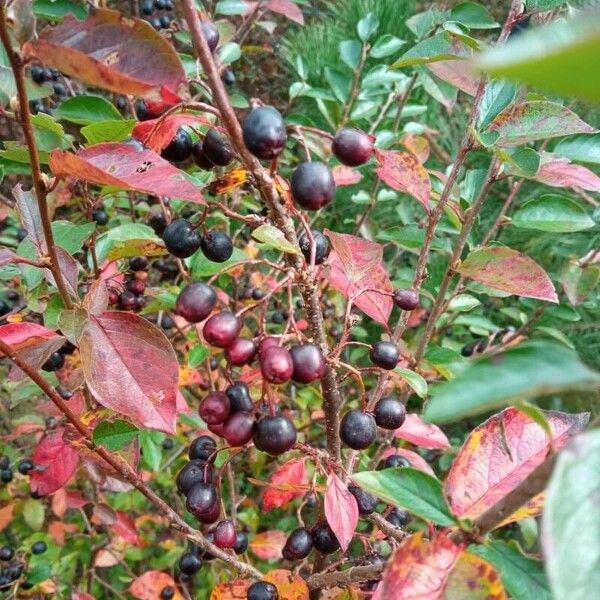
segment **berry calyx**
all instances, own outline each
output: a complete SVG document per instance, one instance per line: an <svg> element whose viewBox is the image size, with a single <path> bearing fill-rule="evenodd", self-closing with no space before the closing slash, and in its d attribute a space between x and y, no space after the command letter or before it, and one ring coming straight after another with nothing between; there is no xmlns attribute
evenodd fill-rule
<svg viewBox="0 0 600 600"><path fill-rule="evenodd" d="M214 462L216 455L216 450L217 448L215 440L210 436L206 435L201 435L194 439L190 445L188 451L188 455L191 460L198 459L205 461Z"/></svg>
<svg viewBox="0 0 600 600"><path fill-rule="evenodd" d="M297 434L294 424L290 419L284 416L265 416L257 423L253 438L254 444L256 448L273 456L277 456L287 451L293 447L296 442Z"/></svg>
<svg viewBox="0 0 600 600"><path fill-rule="evenodd" d="M175 312L191 323L197 323L206 319L212 313L217 301L217 297L215 292L212 287L204 283L200 282L198 283L192 283L186 286L177 298L175 306Z"/></svg>
<svg viewBox="0 0 600 600"><path fill-rule="evenodd" d="M371 349L369 355L372 362L379 367L388 370L393 370L398 364L400 357L400 353L398 347L390 341L381 341L374 344Z"/></svg>
<svg viewBox="0 0 600 600"><path fill-rule="evenodd" d="M234 155L232 150L228 143L221 136L216 129L211 128L207 132L202 145L203 154L215 165L220 166L227 166L232 160Z"/></svg>
<svg viewBox="0 0 600 600"><path fill-rule="evenodd" d="M318 210L329 204L334 195L336 187L332 172L327 165L321 162L303 162L293 172L290 182L290 186L293 198L298 205L307 210Z"/></svg>
<svg viewBox="0 0 600 600"><path fill-rule="evenodd" d="M384 397L379 400L374 409L374 417L377 425L383 429L394 430L398 428L403 424L406 417L406 410L404 405L394 397Z"/></svg>
<svg viewBox="0 0 600 600"><path fill-rule="evenodd" d="M259 581L252 584L247 591L247 600L279 600L279 595L276 587L271 583L263 581Z"/></svg>
<svg viewBox="0 0 600 600"><path fill-rule="evenodd" d="M227 261L232 256L233 250L233 244L231 238L223 232L219 231L210 231L201 237L200 247L206 258L213 262L217 262L219 263Z"/></svg>
<svg viewBox="0 0 600 600"><path fill-rule="evenodd" d="M347 166L358 166L368 161L373 154L374 148L374 142L373 137L360 130L352 128L344 128L337 132L332 144L332 151L335 157L343 164Z"/></svg>
<svg viewBox="0 0 600 600"><path fill-rule="evenodd" d="M179 492L184 495L188 494L193 486L198 483L207 483L212 479L213 473L213 469L212 465L204 460L194 459L188 462L179 472L176 478L176 485Z"/></svg>
<svg viewBox="0 0 600 600"><path fill-rule="evenodd" d="M373 443L376 437L377 430L375 420L371 414L365 413L359 410L349 410L343 417L340 424L340 439L349 447L356 450L365 449Z"/></svg>
<svg viewBox="0 0 600 600"><path fill-rule="evenodd" d="M304 527L298 527L288 537L282 551L283 558L291 561L304 559L309 555L313 547L313 538L311 533Z"/></svg>
<svg viewBox="0 0 600 600"><path fill-rule="evenodd" d="M287 138L286 128L281 114L272 106L264 106L253 109L246 117L242 125L243 139L246 146L251 153L258 158L266 160L275 158L283 151Z"/></svg>
<svg viewBox="0 0 600 600"><path fill-rule="evenodd" d="M162 238L169 253L179 258L185 258L189 257L197 251L200 246L201 240L200 236L187 219L180 218L172 221L163 231Z"/></svg>
<svg viewBox="0 0 600 600"><path fill-rule="evenodd" d="M186 160L191 156L193 143L189 133L183 129L181 127L176 133L174 137L168 145L161 151L161 157L166 160L173 162L181 162Z"/></svg>
<svg viewBox="0 0 600 600"><path fill-rule="evenodd" d="M242 325L239 319L232 313L228 311L223 311L210 317L203 326L203 335L206 341L210 344L217 347L226 348L238 337Z"/></svg>
<svg viewBox="0 0 600 600"><path fill-rule="evenodd" d="M199 416L208 424L214 425L225 422L229 416L230 412L230 404L228 396L223 392L214 391L209 393L201 402L199 406Z"/></svg>
<svg viewBox="0 0 600 600"><path fill-rule="evenodd" d="M242 410L231 415L223 425L222 435L230 445L238 447L244 445L249 442L252 438L255 424L253 416L248 412Z"/></svg>
<svg viewBox="0 0 600 600"><path fill-rule="evenodd" d="M213 533L214 535L214 544L221 548L234 548L236 541L236 537L235 526L231 520L227 519L219 522L216 527Z"/></svg>
<svg viewBox="0 0 600 600"><path fill-rule="evenodd" d="M357 503L359 514L365 516L374 512L378 503L378 498L372 494L351 483L348 487L348 489L355 498Z"/></svg>
<svg viewBox="0 0 600 600"><path fill-rule="evenodd" d="M225 391L230 400L231 412L232 414L240 411L252 412L254 405L247 385L242 382L234 382L234 384L230 385Z"/></svg>
<svg viewBox="0 0 600 600"><path fill-rule="evenodd" d="M319 231L312 230L312 234L315 242L315 265L321 265L328 257L330 252L331 246L328 238ZM306 232L299 237L298 241L300 249L307 263L310 263L311 257L311 242Z"/></svg>
<svg viewBox="0 0 600 600"><path fill-rule="evenodd" d="M270 383L279 384L287 382L291 377L293 373L293 363L291 355L289 351L279 346L268 347L261 355L259 359L261 369L264 379Z"/></svg>
<svg viewBox="0 0 600 600"><path fill-rule="evenodd" d="M314 548L323 554L330 554L338 550L340 547L339 543L329 524L325 521L321 521L315 524L311 530Z"/></svg>
<svg viewBox="0 0 600 600"><path fill-rule="evenodd" d="M321 378L325 372L326 364L324 357L319 348L313 344L294 345L289 351L292 358L293 368L292 378L295 382L302 383L309 383Z"/></svg>
<svg viewBox="0 0 600 600"><path fill-rule="evenodd" d="M247 338L238 337L231 345L226 348L225 353L226 359L231 366L240 366L251 363L258 350L254 341Z"/></svg>
<svg viewBox="0 0 600 600"><path fill-rule="evenodd" d="M393 301L396 306L402 310L411 311L415 309L419 306L419 295L416 289L410 288L398 288L393 291Z"/></svg>

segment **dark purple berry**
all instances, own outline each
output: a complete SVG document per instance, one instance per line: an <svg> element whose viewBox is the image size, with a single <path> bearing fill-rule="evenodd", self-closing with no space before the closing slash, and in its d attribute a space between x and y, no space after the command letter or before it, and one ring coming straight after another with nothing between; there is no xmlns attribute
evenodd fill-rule
<svg viewBox="0 0 600 600"><path fill-rule="evenodd" d="M260 356L260 366L264 379L270 383L279 384L287 382L291 377L293 373L293 363L291 355L289 351L279 346L273 346L265 350Z"/></svg>
<svg viewBox="0 0 600 600"><path fill-rule="evenodd" d="M295 202L300 206L308 210L318 210L329 204L334 195L336 187L332 172L327 165L321 162L303 162L293 172L290 182L291 192Z"/></svg>
<svg viewBox="0 0 600 600"><path fill-rule="evenodd" d="M374 512L378 503L378 498L372 494L355 485L351 485L347 488L354 497L355 497L360 515L368 515Z"/></svg>
<svg viewBox="0 0 600 600"><path fill-rule="evenodd" d="M239 337L229 346L225 349L225 357L229 364L233 366L239 366L249 364L254 358L257 352L257 346L253 340L246 338Z"/></svg>
<svg viewBox="0 0 600 600"><path fill-rule="evenodd" d="M357 410L349 410L343 417L340 424L340 436L342 441L351 448L356 450L365 449L373 443L376 437L377 429L374 417L370 414Z"/></svg>
<svg viewBox="0 0 600 600"><path fill-rule="evenodd" d="M419 294L415 289L409 288L398 288L393 291L393 301L396 306L402 310L411 311L419 306Z"/></svg>
<svg viewBox="0 0 600 600"><path fill-rule="evenodd" d="M201 435L193 440L188 450L188 455L190 459L199 459L205 461L214 462L216 455L216 451L217 447L214 438L208 435Z"/></svg>
<svg viewBox="0 0 600 600"><path fill-rule="evenodd" d="M252 584L247 591L247 600L279 600L279 596L276 586L270 583L263 581L259 581Z"/></svg>
<svg viewBox="0 0 600 600"><path fill-rule="evenodd" d="M248 546L248 535L244 532L237 532L236 535L236 541L233 547L235 554L241 554L245 552Z"/></svg>
<svg viewBox="0 0 600 600"><path fill-rule="evenodd" d="M31 546L31 550L32 554L37 555L45 553L47 549L47 544L43 541L37 541Z"/></svg>
<svg viewBox="0 0 600 600"><path fill-rule="evenodd" d="M201 402L199 406L199 413L203 420L208 424L215 424L224 423L230 415L230 404L228 396L224 392L214 391L208 394Z"/></svg>
<svg viewBox="0 0 600 600"><path fill-rule="evenodd" d="M284 416L265 416L257 423L253 438L254 444L256 448L273 456L277 456L287 451L293 447L296 442L297 434L295 427L291 420Z"/></svg>
<svg viewBox="0 0 600 600"><path fill-rule="evenodd" d="M221 166L227 166L233 158L234 154L230 146L217 131L218 130L212 128L208 130L203 142L202 149L204 154L214 165Z"/></svg>
<svg viewBox="0 0 600 600"><path fill-rule="evenodd" d="M191 156L193 143L189 133L180 127L171 142L161 151L161 157L166 160L173 162L181 162L187 159Z"/></svg>
<svg viewBox="0 0 600 600"><path fill-rule="evenodd" d="M293 368L292 378L295 382L302 383L309 383L321 378L325 372L326 367L326 363L322 353L316 345L312 344L294 345L289 351L292 358Z"/></svg>
<svg viewBox="0 0 600 600"><path fill-rule="evenodd" d="M210 317L203 326L203 336L208 343L214 346L225 348L232 344L237 337L241 329L242 323L234 314L228 311L223 311Z"/></svg>
<svg viewBox="0 0 600 600"><path fill-rule="evenodd" d="M163 231L162 238L169 253L179 258L185 258L189 257L197 251L200 246L201 241L201 237L188 220L181 218L172 221Z"/></svg>
<svg viewBox="0 0 600 600"><path fill-rule="evenodd" d="M204 283L201 282L197 283L192 283L186 286L176 299L175 312L191 323L197 323L206 319L212 313L217 301L217 297L215 292L212 287Z"/></svg>
<svg viewBox="0 0 600 600"><path fill-rule="evenodd" d="M328 258L331 248L330 243L328 238L320 232L312 229L312 234L315 241L315 264L318 265L323 263ZM311 243L309 238L305 231L298 239L300 249L307 263L310 263L311 255Z"/></svg>
<svg viewBox="0 0 600 600"><path fill-rule="evenodd" d="M277 157L284 149L287 137L286 129L281 114L273 106L264 106L253 109L246 117L242 126L244 143L250 152L255 156L261 159L271 159Z"/></svg>
<svg viewBox="0 0 600 600"><path fill-rule="evenodd" d="M369 355L372 362L377 366L383 369L392 370L397 366L400 358L400 353L398 347L390 341L381 341L374 344L371 349Z"/></svg>
<svg viewBox="0 0 600 600"><path fill-rule="evenodd" d="M332 152L341 163L348 166L357 166L363 164L369 160L373 154L374 148L374 142L373 137L360 130L351 128L344 128L337 133L332 144Z"/></svg>
<svg viewBox="0 0 600 600"><path fill-rule="evenodd" d="M210 231L203 236L202 236L200 244L201 249L206 258L213 262L224 262L231 258L233 251L233 244L231 238L223 232L215 230L216 231Z"/></svg>
<svg viewBox="0 0 600 600"><path fill-rule="evenodd" d="M207 515L212 515L216 507L219 508L219 498L215 486L211 483L200 482L193 485L187 495L186 505L187 510L203 522Z"/></svg>
<svg viewBox="0 0 600 600"><path fill-rule="evenodd" d="M192 552L185 552L180 558L178 563L179 571L187 575L192 575L199 571L202 565L202 561L198 555Z"/></svg>
<svg viewBox="0 0 600 600"><path fill-rule="evenodd" d="M129 260L129 266L132 271L142 271L148 268L148 258L145 256L137 256L139 257L134 257Z"/></svg>
<svg viewBox="0 0 600 600"><path fill-rule="evenodd" d="M290 561L299 560L306 558L312 550L313 544L313 538L311 533L304 527L299 527L292 532L287 539L282 551L283 558Z"/></svg>
<svg viewBox="0 0 600 600"><path fill-rule="evenodd" d="M201 23L201 27L202 33L212 53L216 49L220 38L219 32L215 24L209 21L205 21Z"/></svg>
<svg viewBox="0 0 600 600"><path fill-rule="evenodd" d="M50 372L58 370L64 365L65 360L64 355L59 352L53 352L47 360L43 364L41 368L45 371Z"/></svg>
<svg viewBox="0 0 600 600"><path fill-rule="evenodd" d="M189 461L179 472L176 478L176 484L178 491L184 495L187 495L193 486L197 483L207 483L212 480L213 472L212 464L208 463L205 460L195 459Z"/></svg>
<svg viewBox="0 0 600 600"><path fill-rule="evenodd" d="M223 436L230 445L237 447L242 446L247 443L252 439L254 428L254 417L249 413L242 410L231 415L223 425Z"/></svg>
<svg viewBox="0 0 600 600"><path fill-rule="evenodd" d="M398 454L393 454L387 457L386 457L381 466L386 469L389 468L397 468L410 467L412 466L409 460L403 456Z"/></svg>
<svg viewBox="0 0 600 600"><path fill-rule="evenodd" d="M330 554L338 550L340 547L339 543L329 524L325 521L321 521L314 525L311 531L314 546L316 550L323 554Z"/></svg>
<svg viewBox="0 0 600 600"><path fill-rule="evenodd" d="M406 510L396 507L395 506L388 514L385 518L391 524L396 527L403 527L409 523L410 519L410 514Z"/></svg>
<svg viewBox="0 0 600 600"><path fill-rule="evenodd" d="M27 475L34 467L34 465L32 461L27 459L19 462L18 466L18 470L20 474Z"/></svg>
<svg viewBox="0 0 600 600"><path fill-rule="evenodd" d="M244 382L236 382L224 390L230 400L231 410L232 414L239 411L252 412L254 404L250 395L248 387Z"/></svg>
<svg viewBox="0 0 600 600"><path fill-rule="evenodd" d="M406 417L406 410L403 404L394 397L382 397L375 406L374 413L376 424L383 429L394 430L398 428L403 424Z"/></svg>

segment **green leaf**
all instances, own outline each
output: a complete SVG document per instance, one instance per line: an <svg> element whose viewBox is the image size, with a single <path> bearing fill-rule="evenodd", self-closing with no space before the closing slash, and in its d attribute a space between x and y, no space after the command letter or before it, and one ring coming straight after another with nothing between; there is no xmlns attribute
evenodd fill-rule
<svg viewBox="0 0 600 600"><path fill-rule="evenodd" d="M552 153L569 159L576 162L582 162L600 165L600 134L593 134L591 135L577 135L568 137L558 141L552 149Z"/></svg>
<svg viewBox="0 0 600 600"><path fill-rule="evenodd" d="M140 448L142 452L143 460L148 467L153 471L159 471L162 460L162 446L155 440L155 432L147 431L140 431L139 437L140 443Z"/></svg>
<svg viewBox="0 0 600 600"><path fill-rule="evenodd" d="M415 36L418 39L422 39L438 25L442 24L449 17L449 11L441 10L437 8L431 8L426 11L414 15L406 20L406 25Z"/></svg>
<svg viewBox="0 0 600 600"><path fill-rule="evenodd" d="M0 64L0 104L7 105L12 97L16 95L16 86L13 74L11 68ZM30 79L26 79L26 89L29 101L47 97L53 94L52 87L46 83L40 85L33 83Z"/></svg>
<svg viewBox="0 0 600 600"><path fill-rule="evenodd" d="M427 382L421 375L409 369L400 367L395 367L394 372L399 374L410 386L420 398L425 398L427 395Z"/></svg>
<svg viewBox="0 0 600 600"><path fill-rule="evenodd" d="M356 69L359 65L362 52L362 44L356 40L345 40L339 43L339 48L340 56L343 62L352 70Z"/></svg>
<svg viewBox="0 0 600 600"><path fill-rule="evenodd" d="M576 390L586 390L600 387L600 375L582 363L576 353L563 346L544 341L526 342L519 347L510 349L498 356L480 359L453 380L430 388L431 398L425 408L424 416L429 422L443 423L456 421L479 414L496 410L520 401Z"/></svg>
<svg viewBox="0 0 600 600"><path fill-rule="evenodd" d="M219 50L219 56L221 64L230 64L236 61L241 57L242 53L239 44L234 42L230 42L222 46Z"/></svg>
<svg viewBox="0 0 600 600"><path fill-rule="evenodd" d="M414 469L406 467L402 468L386 469L379 471L368 471L355 474L351 478L355 483L365 490L377 496L387 503L404 508L422 518L446 527L456 525L456 519L451 513L443 494L441 482L427 473Z"/></svg>
<svg viewBox="0 0 600 600"><path fill-rule="evenodd" d="M532 559L524 555L515 541L505 543L498 540L491 540L487 545L475 545L469 546L468 550L492 564L496 569L507 592L515 600L551 600L551 596L546 578L542 561Z"/></svg>
<svg viewBox="0 0 600 600"><path fill-rule="evenodd" d="M535 177L539 170L541 159L539 153L532 148L522 147L513 152L499 150L499 153L511 172L521 177Z"/></svg>
<svg viewBox="0 0 600 600"><path fill-rule="evenodd" d="M243 251L238 248L234 248L232 256L226 261L222 263L216 263L209 260L199 251L194 254L190 260L190 267L193 280L211 276L234 265L247 261L249 258Z"/></svg>
<svg viewBox="0 0 600 600"><path fill-rule="evenodd" d="M32 499L27 499L22 506L23 515L24 519L30 528L36 531L40 530L44 524L45 514L45 508L43 503L38 500Z"/></svg>
<svg viewBox="0 0 600 600"><path fill-rule="evenodd" d="M515 85L505 80L492 80L486 84L480 107L477 123L479 128L483 129L503 110L515 99L517 93L517 89Z"/></svg>
<svg viewBox="0 0 600 600"><path fill-rule="evenodd" d="M566 0L526 0L525 5L528 11L548 11L561 6L566 3Z"/></svg>
<svg viewBox="0 0 600 600"><path fill-rule="evenodd" d="M263 243L270 247L283 252L291 254L299 254L298 249L286 239L284 233L276 227L271 225L261 225L252 232L252 237L258 241Z"/></svg>
<svg viewBox="0 0 600 600"><path fill-rule="evenodd" d="M486 8L479 4L472 2L462 2L451 9L450 16L451 20L459 22L467 26L471 29L492 29L500 26L492 17Z"/></svg>
<svg viewBox="0 0 600 600"><path fill-rule="evenodd" d="M512 225L519 228L553 232L573 232L585 230L595 226L595 222L577 202L565 196L550 194L526 202L514 215L512 219Z"/></svg>
<svg viewBox="0 0 600 600"><path fill-rule="evenodd" d="M392 64L390 68L397 69L412 65L423 64L440 61L456 59L466 56L466 53L461 43L456 40L449 32L441 32L418 43L409 50L397 61Z"/></svg>
<svg viewBox="0 0 600 600"><path fill-rule="evenodd" d="M347 75L336 70L326 66L324 70L325 77L337 100L342 103L346 102L350 94L352 82L351 78Z"/></svg>
<svg viewBox="0 0 600 600"><path fill-rule="evenodd" d="M42 563L39 563L29 570L28 571L26 577L26 581L31 584L36 585L48 579L52 576L52 568L50 564L46 562Z"/></svg>
<svg viewBox="0 0 600 600"><path fill-rule="evenodd" d="M188 366L191 368L195 368L201 364L209 355L209 349L205 346L200 344L195 346L189 353L188 358Z"/></svg>
<svg viewBox="0 0 600 600"><path fill-rule="evenodd" d="M138 435L139 431L135 426L128 422L123 420L118 420L114 421L103 421L95 427L93 434L93 439L96 444L105 446L109 451L114 451L120 450L132 441Z"/></svg>
<svg viewBox="0 0 600 600"><path fill-rule="evenodd" d="M95 223L85 223L77 225L67 221L60 220L52 222L52 230L57 243L69 253L73 254L81 250L85 241L90 237L95 229Z"/></svg>
<svg viewBox="0 0 600 600"><path fill-rule="evenodd" d="M600 71L598 67L598 56L600 56L600 18L598 14L591 13L576 19L558 21L522 34L504 44L491 49L479 56L477 64L482 71L494 77L501 77L539 87L543 89L569 97L576 97L596 102L600 100Z"/></svg>
<svg viewBox="0 0 600 600"><path fill-rule="evenodd" d="M221 0L216 4L215 11L216 14L231 15L241 15L245 14L248 10L248 5L244 1L240 0Z"/></svg>
<svg viewBox="0 0 600 600"><path fill-rule="evenodd" d="M147 255L152 256L166 253L163 242L150 227L139 223L127 223L111 229L97 238L96 243L96 250L97 258L100 263L110 256L111 261L121 257L134 256L144 254L144 249L149 252Z"/></svg>
<svg viewBox="0 0 600 600"><path fill-rule="evenodd" d="M359 21L357 25L357 32L359 37L363 42L367 42L377 31L379 27L379 21L373 13L369 13Z"/></svg>
<svg viewBox="0 0 600 600"><path fill-rule="evenodd" d="M115 106L103 97L90 95L83 95L65 99L54 111L54 115L59 119L66 120L81 125L85 125L100 121L117 120L123 120L120 114Z"/></svg>
<svg viewBox="0 0 600 600"><path fill-rule="evenodd" d="M370 56L374 58L383 58L395 54L400 48L406 44L406 41L389 34L385 34L378 39L369 51Z"/></svg>
<svg viewBox="0 0 600 600"><path fill-rule="evenodd" d="M583 268L576 262L569 262L564 268L561 274L561 282L565 292L571 304L575 306L583 303L600 282L600 265L587 265Z"/></svg>
<svg viewBox="0 0 600 600"><path fill-rule="evenodd" d="M135 120L111 120L92 123L81 128L81 133L85 138L89 145L105 142L118 142L127 139L130 135L132 130L136 123Z"/></svg>
<svg viewBox="0 0 600 600"><path fill-rule="evenodd" d="M38 17L45 18L54 22L59 21L67 14L71 13L81 20L85 19L88 14L85 5L78 4L69 0L35 0L33 7L34 14Z"/></svg>
<svg viewBox="0 0 600 600"><path fill-rule="evenodd" d="M600 520L598 516L598 491L600 487L600 430L596 429L580 435L560 453L547 490L543 519L543 542L548 574L554 599L585 600L596 597L600 591Z"/></svg>

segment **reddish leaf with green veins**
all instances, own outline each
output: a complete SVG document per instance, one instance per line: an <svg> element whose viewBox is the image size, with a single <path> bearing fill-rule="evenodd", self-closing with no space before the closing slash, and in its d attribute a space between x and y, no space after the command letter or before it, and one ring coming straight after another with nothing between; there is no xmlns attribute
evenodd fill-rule
<svg viewBox="0 0 600 600"><path fill-rule="evenodd" d="M355 184L361 181L362 177L361 173L355 170L350 167L343 165L336 165L332 170L332 172L336 186L340 186L351 185Z"/></svg>
<svg viewBox="0 0 600 600"><path fill-rule="evenodd" d="M417 414L411 413L406 415L405 421L400 428L396 429L394 433L395 437L406 440L415 445L426 448L435 449L446 449L451 447L447 437L439 427L433 424L427 423Z"/></svg>
<svg viewBox="0 0 600 600"><path fill-rule="evenodd" d="M569 159L557 156L547 153L543 153L540 167L535 177L535 179L550 186L562 188L563 187L580 188L584 190L595 192L600 192L600 177L589 169L581 165L571 163Z"/></svg>
<svg viewBox="0 0 600 600"><path fill-rule="evenodd" d="M324 233L329 237L333 248L328 260L328 268L325 273L326 278L332 286L348 298L353 298L355 305L377 322L387 324L393 305L391 296L380 293L376 290L388 293L392 292L392 285L382 260L383 256L383 247L379 244L352 235L336 233L326 229ZM366 291L357 296L357 292L373 287L373 291Z"/></svg>
<svg viewBox="0 0 600 600"><path fill-rule="evenodd" d="M553 284L546 272L533 259L511 248L500 246L488 246L473 251L465 258L457 268L457 272L466 277L492 288L519 296L526 297L558 303L558 298Z"/></svg>
<svg viewBox="0 0 600 600"><path fill-rule="evenodd" d="M453 513L460 518L475 519L513 490L544 461L551 448L550 440L542 427L523 413L511 407L493 416L472 431L458 453L444 483L444 489ZM571 414L554 411L543 412L552 431L552 447L556 451L566 444L570 437L582 429L588 421L589 413Z"/></svg>
<svg viewBox="0 0 600 600"><path fill-rule="evenodd" d="M177 53L171 43L157 32L145 21L125 16L116 11L96 8L86 20L80 21L68 14L59 25L46 28L38 39L25 45L24 50L27 56L37 58L47 66L53 67L91 86L122 94L143 97L156 102L165 101L172 104L189 95L185 72Z"/></svg>
<svg viewBox="0 0 600 600"><path fill-rule="evenodd" d="M449 576L439 600L506 600L507 596L498 574L494 567L481 558L468 552L463 552L456 563Z"/></svg>
<svg viewBox="0 0 600 600"><path fill-rule="evenodd" d="M108 142L90 146L76 154L66 151L56 150L51 153L49 164L54 175L58 177L70 177L96 184L114 186L122 189L138 191L150 194L191 201L204 205L205 202L199 189L185 177L184 173L149 149L138 149L133 144Z"/></svg>
<svg viewBox="0 0 600 600"><path fill-rule="evenodd" d="M461 546L456 544L444 533L438 534L433 541L425 541L423 532L419 532L406 539L390 558L380 583L374 595L372 600L440 600L450 573L456 563L462 550Z"/></svg>
<svg viewBox="0 0 600 600"><path fill-rule="evenodd" d="M348 489L347 485L342 482L337 475L331 472L327 479L324 501L324 505L325 515L328 523L339 542L343 552L345 552L353 537L359 519L358 507L356 499Z"/></svg>
<svg viewBox="0 0 600 600"><path fill-rule="evenodd" d="M145 319L135 314L117 311L107 311L97 315L90 315L84 327L79 346L84 376L92 394L99 403L131 418L135 425L163 431L167 433L174 433L176 420L176 396L179 372L177 358L172 346L162 331Z"/></svg>
<svg viewBox="0 0 600 600"><path fill-rule="evenodd" d="M64 437L65 428L58 428L47 433L33 451L32 458L35 468L29 473L31 489L40 495L45 496L53 493L67 484L75 472L79 463L79 455Z"/></svg>

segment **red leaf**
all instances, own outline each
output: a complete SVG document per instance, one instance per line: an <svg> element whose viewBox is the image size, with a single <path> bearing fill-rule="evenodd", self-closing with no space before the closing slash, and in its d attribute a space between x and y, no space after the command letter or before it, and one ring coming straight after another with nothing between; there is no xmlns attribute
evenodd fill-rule
<svg viewBox="0 0 600 600"><path fill-rule="evenodd" d="M325 515L328 523L338 540L343 552L345 552L353 537L358 521L359 516L357 503L355 498L350 492L345 484L340 480L336 474L330 473L327 480L324 502Z"/></svg>
<svg viewBox="0 0 600 600"><path fill-rule="evenodd" d="M24 49L27 56L36 57L46 65L52 67L89 85L118 93L144 97L158 102L174 96L188 96L185 71L172 44L157 32L145 21L121 15L118 11L96 8L86 20L80 21L68 14L59 25L46 28L36 41L26 44Z"/></svg>
<svg viewBox="0 0 600 600"><path fill-rule="evenodd" d="M395 437L403 439L415 445L426 448L433 449L446 449L450 447L449 441L440 428L435 425L425 422L416 413L407 414L403 425L394 432Z"/></svg>
<svg viewBox="0 0 600 600"><path fill-rule="evenodd" d="M479 81L479 77L469 67L469 62L464 60L449 60L433 62L426 65L432 71L434 75L454 86L468 95L473 96L476 94Z"/></svg>
<svg viewBox="0 0 600 600"><path fill-rule="evenodd" d="M83 592L73 592L71 596L71 600L95 600L93 596L87 593Z"/></svg>
<svg viewBox="0 0 600 600"><path fill-rule="evenodd" d="M406 148L416 156L420 163L425 163L429 157L430 153L430 144L426 136L408 133L403 136L401 141L403 146Z"/></svg>
<svg viewBox="0 0 600 600"><path fill-rule="evenodd" d="M306 491L306 486L308 481L306 471L304 459L294 459L280 466L273 474L270 479L270 483L272 486L267 489L263 495L262 506L263 511L267 512L285 505L292 499L302 496Z"/></svg>
<svg viewBox="0 0 600 600"><path fill-rule="evenodd" d="M184 113L170 115L162 119L155 119L139 122L135 126L132 132L132 136L141 141L150 149L156 152L160 152L164 148L171 142L180 127L184 125L196 125L201 124L213 126L212 122L204 116Z"/></svg>
<svg viewBox="0 0 600 600"><path fill-rule="evenodd" d="M80 492L76 491L66 491L66 507L73 509L80 508L90 503Z"/></svg>
<svg viewBox="0 0 600 600"><path fill-rule="evenodd" d="M108 311L96 316L90 315L85 325L79 346L84 377L94 397L101 404L131 418L135 425L175 433L176 411L176 396L179 370L176 355L169 341L162 331L145 319L135 314L116 311Z"/></svg>
<svg viewBox="0 0 600 600"><path fill-rule="evenodd" d="M301 10L295 3L290 0L268 0L265 6L270 11L280 14L301 25L304 25L304 18Z"/></svg>
<svg viewBox="0 0 600 600"><path fill-rule="evenodd" d="M55 176L69 176L100 185L109 185L128 190L135 190L154 195L166 196L194 202L204 205L205 202L198 188L185 177L184 173L150 150L139 150L133 144L109 142L90 146L76 154L61 150L54 150L50 156L49 165Z"/></svg>
<svg viewBox="0 0 600 600"><path fill-rule="evenodd" d="M576 164L571 163L568 159L557 157L551 154L542 154L542 159L540 167L535 179L553 187L569 187L580 188L587 191L600 192L600 177L586 167Z"/></svg>
<svg viewBox="0 0 600 600"><path fill-rule="evenodd" d="M333 250L329 258L329 267L326 271L325 275L330 284L345 296L354 299L354 304L373 319L382 324L387 324L393 305L391 296L384 295L376 291L368 291L356 296L357 293L367 288L372 288L386 292L391 292L393 288L382 260L383 250L381 245L352 235L336 233L325 229L325 233L331 241Z"/></svg>
<svg viewBox="0 0 600 600"><path fill-rule="evenodd" d="M139 600L158 600L162 597L160 595L163 588L169 586L175 590L174 600L182 600L182 596L179 592L175 583L171 576L161 571L152 570L146 572L133 581L129 589L130 594Z"/></svg>
<svg viewBox="0 0 600 600"><path fill-rule="evenodd" d="M116 521L112 524L112 528L115 533L129 544L141 547L142 543L138 535L136 526L133 519L129 518L123 511L116 511Z"/></svg>
<svg viewBox="0 0 600 600"><path fill-rule="evenodd" d="M79 456L70 444L63 439L65 428L58 428L45 435L33 451L32 458L35 467L30 473L30 482L32 490L43 496L51 494L66 485L76 470L79 462Z"/></svg>
<svg viewBox="0 0 600 600"><path fill-rule="evenodd" d="M431 183L427 171L413 154L405 152L375 150L375 155L379 166L376 170L377 176L393 189L409 194L418 200L428 213L429 210L429 201L431 189Z"/></svg>
<svg viewBox="0 0 600 600"><path fill-rule="evenodd" d="M425 541L423 532L419 532L406 539L394 553L388 563L380 583L372 600L439 600L449 575L463 549L454 543L446 534L440 534L432 541Z"/></svg>
<svg viewBox="0 0 600 600"><path fill-rule="evenodd" d="M433 470L427 462L416 452L403 448L389 448L382 454L381 459L383 460L389 456L394 455L398 455L402 456L408 460L413 468L420 470L431 475L435 475Z"/></svg>
<svg viewBox="0 0 600 600"><path fill-rule="evenodd" d="M473 251L462 261L457 270L462 275L492 288L520 296L558 303L558 298L553 284L545 271L531 258L513 249L501 246L488 246Z"/></svg>
<svg viewBox="0 0 600 600"><path fill-rule="evenodd" d="M458 559L447 580L443 592L442 600L506 600L506 594L497 571L487 562L481 558L468 552L463 552Z"/></svg>
<svg viewBox="0 0 600 600"><path fill-rule="evenodd" d="M361 181L362 177L361 173L347 166L343 165L336 165L332 170L333 175L336 186L340 186L349 185L355 184Z"/></svg>
<svg viewBox="0 0 600 600"><path fill-rule="evenodd" d="M0 248L0 267L11 264L19 264L26 263L27 260L19 256L11 250L7 248Z"/></svg>
<svg viewBox="0 0 600 600"><path fill-rule="evenodd" d="M543 462L551 448L549 439L543 428L526 415L514 408L509 408L493 416L472 431L456 456L444 484L445 492L453 513L458 517L473 519L482 514L510 492ZM566 444L570 436L583 429L588 420L589 414L568 414L555 411L544 412L553 434L553 446L556 451Z"/></svg>
<svg viewBox="0 0 600 600"><path fill-rule="evenodd" d="M280 559L282 550L287 538L286 533L278 530L270 530L257 534L249 544L252 551L257 557L263 560L271 560Z"/></svg>

